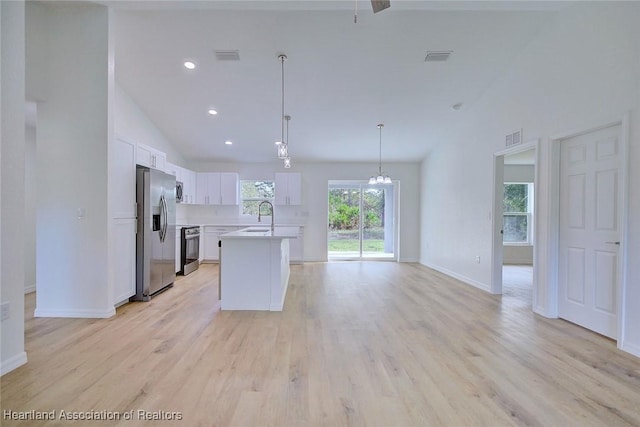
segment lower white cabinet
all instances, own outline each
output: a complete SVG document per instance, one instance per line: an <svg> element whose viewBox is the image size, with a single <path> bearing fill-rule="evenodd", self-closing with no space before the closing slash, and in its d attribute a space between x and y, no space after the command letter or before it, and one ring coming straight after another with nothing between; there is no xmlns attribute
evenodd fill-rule
<svg viewBox="0 0 640 427"><path fill-rule="evenodd" d="M114 296L113 303L116 305L127 300L136 293L136 218L128 218L120 219L118 218L114 220L113 262L114 274Z"/></svg>
<svg viewBox="0 0 640 427"><path fill-rule="evenodd" d="M204 227L201 226L199 232L200 230L199 245L199 263L202 263L204 260L204 249L205 245L204 234Z"/></svg>
<svg viewBox="0 0 640 427"><path fill-rule="evenodd" d="M177 274L181 269L181 228L183 227L176 227L176 237L175 241L176 243L175 248L176 246L175 253L175 270Z"/></svg>
<svg viewBox="0 0 640 427"><path fill-rule="evenodd" d="M238 230L241 227L231 226L205 226L203 235L201 233L201 240L204 235L204 261L219 261L219 250L218 243L220 235Z"/></svg>

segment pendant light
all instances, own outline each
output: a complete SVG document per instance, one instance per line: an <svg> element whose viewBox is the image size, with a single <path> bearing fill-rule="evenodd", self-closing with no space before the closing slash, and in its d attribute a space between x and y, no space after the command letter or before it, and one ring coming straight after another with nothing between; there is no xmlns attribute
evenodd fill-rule
<svg viewBox="0 0 640 427"><path fill-rule="evenodd" d="M291 166L291 160L288 152L289 138L289 121L291 120L291 116L290 115L286 115L284 116L286 123L286 133L285 138L287 150L286 156L284 158L284 167L286 168L290 168Z"/></svg>
<svg viewBox="0 0 640 427"><path fill-rule="evenodd" d="M378 124L377 126L379 129L379 161L378 176L371 176L369 180L369 184L389 184L392 182L390 177L382 172L381 165L381 139L382 129L384 126L384 124Z"/></svg>
<svg viewBox="0 0 640 427"><path fill-rule="evenodd" d="M287 59L287 55L281 54L277 56L281 64L281 139L278 145L277 151L278 158L283 160L285 168L290 168L291 162L288 151L288 123L291 117L285 114L285 86L284 63ZM287 133L285 137L285 123L286 122Z"/></svg>

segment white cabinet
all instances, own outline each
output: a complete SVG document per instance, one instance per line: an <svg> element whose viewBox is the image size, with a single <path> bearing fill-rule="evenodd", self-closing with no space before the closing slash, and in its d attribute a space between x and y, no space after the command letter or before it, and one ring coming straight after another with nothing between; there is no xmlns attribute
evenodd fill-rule
<svg viewBox="0 0 640 427"><path fill-rule="evenodd" d="M138 143L136 149L136 163L140 165L164 171L166 168L166 153L157 150L152 147Z"/></svg>
<svg viewBox="0 0 640 427"><path fill-rule="evenodd" d="M204 257L204 261L219 261L219 252L218 243L221 235L235 231L240 228L233 226L204 226L204 236L201 234L201 238L204 237Z"/></svg>
<svg viewBox="0 0 640 427"><path fill-rule="evenodd" d="M135 144L122 139L115 139L113 144L112 155L112 159L110 171L112 216L114 218L136 218L136 175L135 152L136 148Z"/></svg>
<svg viewBox="0 0 640 427"><path fill-rule="evenodd" d="M175 250L175 272L178 273L181 269L181 231L182 227L176 227L176 236L175 243L176 241Z"/></svg>
<svg viewBox="0 0 640 427"><path fill-rule="evenodd" d="M205 173L196 173L196 201L198 204L211 205L239 205L239 200L238 188L239 184L239 175L236 173L226 173L209 172Z"/></svg>
<svg viewBox="0 0 640 427"><path fill-rule="evenodd" d="M275 205L301 205L301 173L275 173Z"/></svg>
<svg viewBox="0 0 640 427"><path fill-rule="evenodd" d="M299 264L304 262L304 227L299 227L297 237L296 239L289 239L290 257L290 262L294 264Z"/></svg>
<svg viewBox="0 0 640 427"><path fill-rule="evenodd" d="M117 137L113 142L110 152L111 158L109 169L109 180L110 184L109 201L111 206L112 234L110 253L111 253L110 268L113 272L112 278L113 282L113 304L116 305L126 301L136 293L136 211L135 207L136 199L136 144Z"/></svg>
<svg viewBox="0 0 640 427"><path fill-rule="evenodd" d="M196 172L187 169L183 169L182 181L183 183L183 203L190 204L196 204Z"/></svg>
<svg viewBox="0 0 640 427"><path fill-rule="evenodd" d="M199 250L199 263L203 263L204 260L205 244L204 227L200 227Z"/></svg>
<svg viewBox="0 0 640 427"><path fill-rule="evenodd" d="M124 219L114 219L113 246L113 278L114 282L113 291L114 298L113 301L114 305L125 302L136 293L136 267L135 263L136 255L136 218L126 218Z"/></svg>

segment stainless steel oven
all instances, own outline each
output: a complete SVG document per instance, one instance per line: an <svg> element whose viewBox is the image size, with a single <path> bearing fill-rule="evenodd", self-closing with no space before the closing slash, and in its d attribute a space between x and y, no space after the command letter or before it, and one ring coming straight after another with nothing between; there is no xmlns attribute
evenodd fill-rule
<svg viewBox="0 0 640 427"><path fill-rule="evenodd" d="M181 274L186 275L198 269L199 265L200 226L190 226L181 228Z"/></svg>

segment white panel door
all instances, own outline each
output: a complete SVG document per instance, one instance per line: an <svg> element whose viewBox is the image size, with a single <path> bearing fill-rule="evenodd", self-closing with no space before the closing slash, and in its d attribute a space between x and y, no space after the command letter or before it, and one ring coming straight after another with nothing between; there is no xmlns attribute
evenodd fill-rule
<svg viewBox="0 0 640 427"><path fill-rule="evenodd" d="M565 319L612 338L617 338L617 296L619 277L619 250L621 211L621 183L620 126L614 126L567 139L561 143L560 204L559 288L559 316Z"/></svg>

